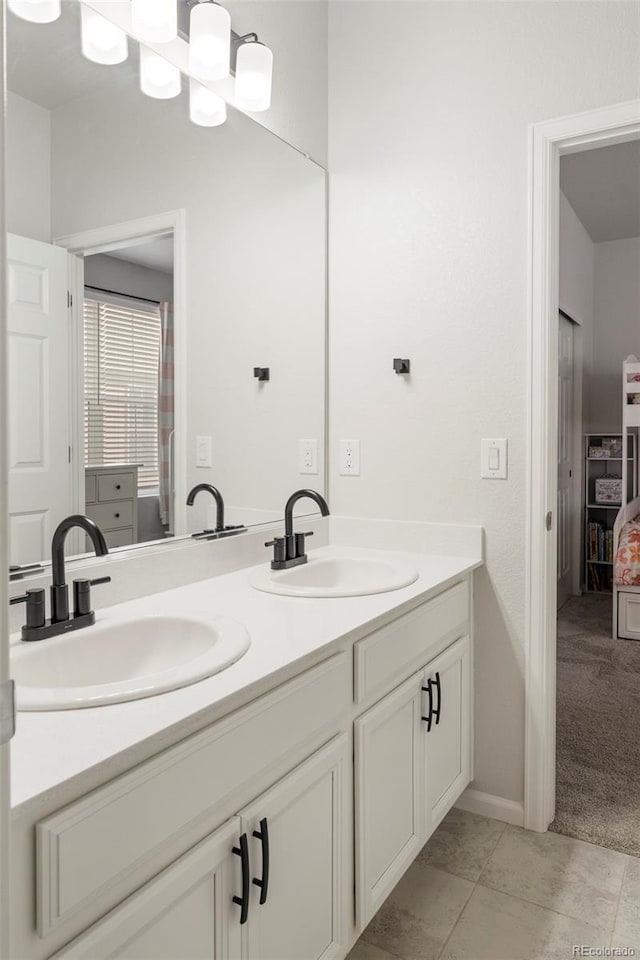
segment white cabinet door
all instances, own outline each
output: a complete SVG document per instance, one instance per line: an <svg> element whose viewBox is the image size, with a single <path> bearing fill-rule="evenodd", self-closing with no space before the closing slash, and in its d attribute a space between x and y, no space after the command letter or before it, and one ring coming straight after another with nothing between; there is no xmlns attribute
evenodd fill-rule
<svg viewBox="0 0 640 960"><path fill-rule="evenodd" d="M421 670L355 721L356 847L356 898L357 920L360 930L366 925L386 898L420 850L424 837L424 750L422 724L422 690L423 674Z"/></svg>
<svg viewBox="0 0 640 960"><path fill-rule="evenodd" d="M427 837L431 834L470 781L471 714L470 707L470 639L466 636L459 639L427 666L424 677L426 720L424 724L425 767L427 802Z"/></svg>
<svg viewBox="0 0 640 960"><path fill-rule="evenodd" d="M345 887L346 847L346 779L350 761L346 738L343 734L302 764L254 802L242 812L242 830L249 837L252 890L246 934L246 956L252 960L327 960L344 956L347 944L346 924L348 892Z"/></svg>
<svg viewBox="0 0 640 960"><path fill-rule="evenodd" d="M241 892L241 864L231 851L238 841L240 822L237 816L200 843L59 952L53 960L102 960L110 957L125 960L239 960L241 953L241 928L239 922L239 910L232 898Z"/></svg>

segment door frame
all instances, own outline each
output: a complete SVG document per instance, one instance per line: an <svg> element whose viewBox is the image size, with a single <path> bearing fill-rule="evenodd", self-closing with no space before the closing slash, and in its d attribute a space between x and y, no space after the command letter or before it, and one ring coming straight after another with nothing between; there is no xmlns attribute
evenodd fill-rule
<svg viewBox="0 0 640 960"><path fill-rule="evenodd" d="M556 642L557 534L555 520L557 505L557 390L559 283L559 163L563 155L640 139L640 98L591 111L532 125L529 132L528 370L527 451L526 596L525 623L525 764L524 827L545 832L555 812ZM547 518L550 513L553 521L548 529Z"/></svg>
<svg viewBox="0 0 640 960"><path fill-rule="evenodd" d="M174 321L174 491L174 536L186 535L187 459L187 428L186 351L187 347L186 270L186 213L184 209L177 209L172 211L54 238L53 243L66 248L69 253L79 256L107 253L122 246L145 242L172 233L174 244L173 291ZM83 295L83 271L77 270L76 286L73 292L75 305L79 304Z"/></svg>

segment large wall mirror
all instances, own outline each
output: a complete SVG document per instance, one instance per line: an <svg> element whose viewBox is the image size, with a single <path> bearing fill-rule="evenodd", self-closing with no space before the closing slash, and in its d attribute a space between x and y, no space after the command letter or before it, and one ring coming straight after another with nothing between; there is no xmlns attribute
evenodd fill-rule
<svg viewBox="0 0 640 960"><path fill-rule="evenodd" d="M9 306L10 564L17 569L48 560L52 532L63 516L85 512L102 527L111 550L193 533L216 526L216 503L203 492L187 507L187 492L198 483L212 483L224 495L227 525L248 526L281 518L287 495L302 485L325 491L326 171L247 116L230 108L224 125L203 128L190 122L186 80L181 95L164 100L147 97L139 90L139 45L130 42L128 60L112 67L85 60L80 51L80 3L63 0L61 18L50 24L29 23L7 12L8 132L6 148ZM79 535L71 549L81 554L87 547Z"/></svg>

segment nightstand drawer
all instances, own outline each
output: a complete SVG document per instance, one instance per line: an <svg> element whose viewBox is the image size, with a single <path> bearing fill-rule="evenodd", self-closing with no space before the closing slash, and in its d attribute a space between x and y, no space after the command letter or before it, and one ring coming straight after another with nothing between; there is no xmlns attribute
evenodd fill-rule
<svg viewBox="0 0 640 960"><path fill-rule="evenodd" d="M98 477L98 498L99 502L125 499L131 499L138 493L134 488L134 473L124 473L122 474L111 474L103 475Z"/></svg>
<svg viewBox="0 0 640 960"><path fill-rule="evenodd" d="M133 502L130 500L120 502L102 503L91 504L87 509L87 515L96 522L103 531L113 530L126 527L132 527L133 523Z"/></svg>

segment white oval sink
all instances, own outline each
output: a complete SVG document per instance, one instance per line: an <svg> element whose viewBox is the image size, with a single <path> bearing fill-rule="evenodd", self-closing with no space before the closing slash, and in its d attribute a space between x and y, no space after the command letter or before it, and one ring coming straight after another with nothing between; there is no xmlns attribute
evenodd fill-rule
<svg viewBox="0 0 640 960"><path fill-rule="evenodd" d="M254 572L250 580L251 586L262 591L281 595L312 598L349 597L380 593L400 589L418 580L418 573L410 564L392 559L354 557L312 558L305 564L280 571L272 571L268 565Z"/></svg>
<svg viewBox="0 0 640 960"><path fill-rule="evenodd" d="M126 621L108 620L55 638L15 645L11 650L11 675L15 679L18 709L24 711L69 709L95 706L143 698L188 685L219 672L238 660L250 647L250 639L245 627L227 618L210 621L192 618L149 616Z"/></svg>

